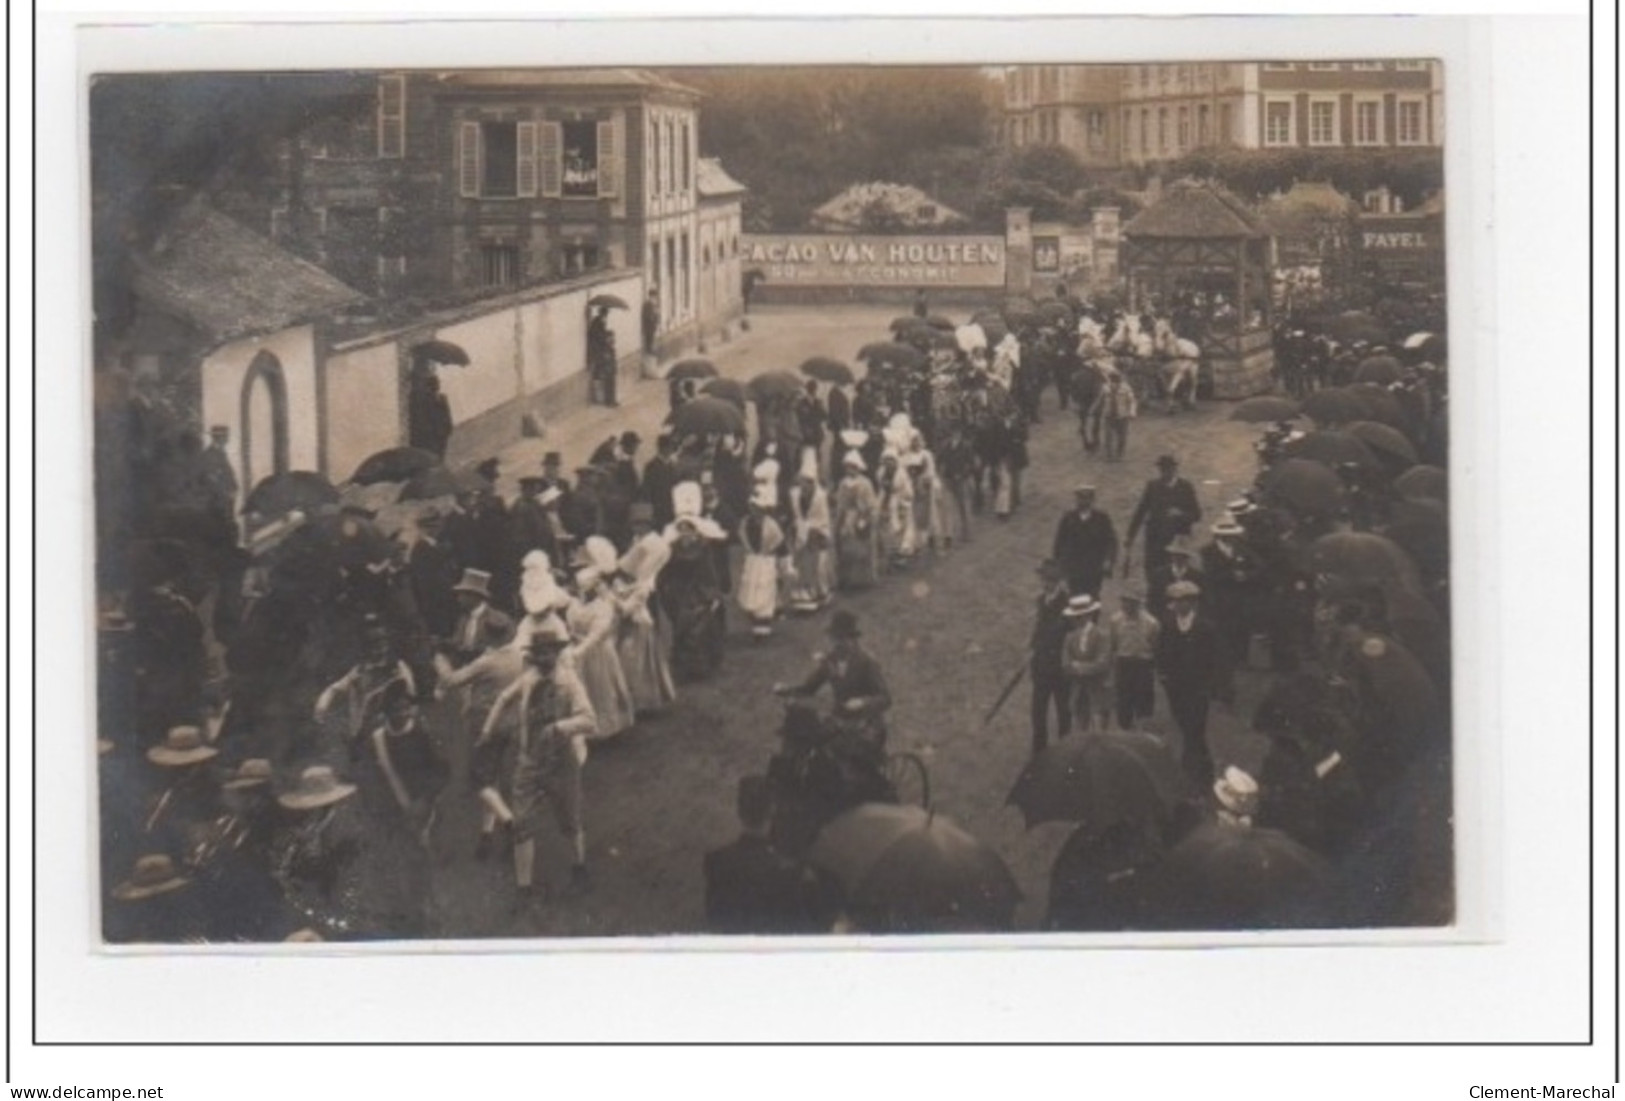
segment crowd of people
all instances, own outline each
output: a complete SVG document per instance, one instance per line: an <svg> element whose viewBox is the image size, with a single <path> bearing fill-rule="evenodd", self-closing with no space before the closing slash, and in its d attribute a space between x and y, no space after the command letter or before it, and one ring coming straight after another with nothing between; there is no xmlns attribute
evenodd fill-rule
<svg viewBox="0 0 1625 1101"><path fill-rule="evenodd" d="M698 386L674 385L672 410L647 462L635 431L608 437L569 478L559 451L519 474L514 500L497 493L500 464L486 460L448 496L416 506L401 532L386 535L374 510L342 497L238 520L222 429L207 447L172 445L165 458L176 470L151 503L104 590L102 725L104 868L133 870L109 892L105 931L111 940L424 935L432 926L427 882L447 799L470 799L481 823L474 856L510 860L517 908L547 896L547 817L568 844L570 890L591 889L581 778L593 747L669 711L683 685L718 674L732 617L762 641L785 615L810 615L966 540L986 486L1001 519L1019 506L1026 434L1046 380L1077 399L1053 364L1088 361L1110 310L1070 309L1015 311L1004 333L980 323L980 341L929 323L899 333L903 370L879 362L860 383L814 381L758 403L753 447L744 422L686 431L682 406L703 396ZM1224 774L1224 792L1257 787L1257 821L1345 849L1362 816L1316 799L1353 772L1367 794L1395 781L1424 737L1407 746L1367 666L1397 648L1425 663L1437 702L1447 695L1444 556L1418 553L1408 604L1356 577L1341 589L1312 561L1317 539L1340 529L1385 530L1406 518L1381 470L1344 469L1335 505L1306 507L1271 479L1290 451L1287 428L1261 440L1259 485L1211 525L1206 546L1193 544L1203 512L1174 455L1162 456L1121 539L1085 482L1044 563L1029 664L1033 756L1073 730L1145 729L1162 686L1192 792L1215 790L1205 728L1210 699L1230 701L1260 637L1284 686L1271 714L1297 758L1272 753L1260 778ZM856 620L842 610L831 617L836 657L795 690L834 686L837 711L853 706L871 748L883 750L890 695L877 662L856 647ZM1102 423L1106 460L1122 459L1133 404L1104 365L1082 418ZM738 795L746 836L767 835L776 795L749 782ZM1125 587L1108 614L1106 579L1132 570L1132 548L1143 532L1144 589ZM448 791L447 736L467 741L468 791ZM208 535L198 556L154 519L180 512ZM750 859L797 891L800 879L750 845ZM722 904L729 929L748 923L749 903ZM736 896L750 873L718 865ZM1437 736L1439 707L1415 721Z"/></svg>

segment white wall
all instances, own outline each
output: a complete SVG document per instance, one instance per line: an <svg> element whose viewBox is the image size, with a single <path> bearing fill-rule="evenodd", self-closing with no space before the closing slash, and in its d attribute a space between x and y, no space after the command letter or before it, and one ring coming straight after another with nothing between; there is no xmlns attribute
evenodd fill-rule
<svg viewBox="0 0 1625 1101"><path fill-rule="evenodd" d="M504 308L486 315L437 330L433 338L456 344L469 354L470 363L464 367L446 366L438 371L443 393L447 396L455 423L471 418L515 399L521 392L520 366L515 333L516 309Z"/></svg>
<svg viewBox="0 0 1625 1101"><path fill-rule="evenodd" d="M400 399L399 369L396 344L392 342L330 356L326 363L328 464L329 479L337 483L349 478L361 461L373 453L404 444Z"/></svg>
<svg viewBox="0 0 1625 1101"><path fill-rule="evenodd" d="M281 364L288 402L288 457L291 470L318 470L319 434L316 391L314 334L311 325L293 327L261 338L247 339L227 344L210 354L201 365L201 408L204 426L225 425L232 431L228 453L243 495L253 487L245 484L241 460L243 383L252 362L261 351L269 352Z"/></svg>

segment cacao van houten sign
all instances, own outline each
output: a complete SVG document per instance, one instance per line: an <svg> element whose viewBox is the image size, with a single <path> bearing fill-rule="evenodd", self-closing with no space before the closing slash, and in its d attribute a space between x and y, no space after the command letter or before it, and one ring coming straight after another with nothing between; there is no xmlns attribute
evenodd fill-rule
<svg viewBox="0 0 1625 1101"><path fill-rule="evenodd" d="M745 265L763 271L766 283L814 286L916 286L1003 287L1005 280L1005 241L997 236L784 235L781 234L744 235L741 248Z"/></svg>

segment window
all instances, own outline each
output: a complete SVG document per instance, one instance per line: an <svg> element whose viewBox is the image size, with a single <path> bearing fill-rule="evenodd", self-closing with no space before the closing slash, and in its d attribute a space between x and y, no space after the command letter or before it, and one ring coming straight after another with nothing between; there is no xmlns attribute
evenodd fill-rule
<svg viewBox="0 0 1625 1101"><path fill-rule="evenodd" d="M1396 101L1396 145L1420 145L1425 143L1423 112L1424 104L1422 98L1401 98Z"/></svg>
<svg viewBox="0 0 1625 1101"><path fill-rule="evenodd" d="M1177 113L1177 138L1179 150L1183 151L1190 146L1190 112L1188 107L1180 106Z"/></svg>
<svg viewBox="0 0 1625 1101"><path fill-rule="evenodd" d="M1338 71L1341 66L1337 63L1333 62L1329 63L1325 62L1308 63L1308 69L1312 71Z"/></svg>
<svg viewBox="0 0 1625 1101"><path fill-rule="evenodd" d="M1385 68L1382 62L1353 62L1351 68L1355 71L1381 71Z"/></svg>
<svg viewBox="0 0 1625 1101"><path fill-rule="evenodd" d="M1262 67L1266 70L1273 71L1292 71L1296 67L1294 63L1264 63Z"/></svg>
<svg viewBox="0 0 1625 1101"><path fill-rule="evenodd" d="M1269 146L1284 146L1294 144L1294 102L1289 99L1271 99L1265 101L1265 122L1264 145Z"/></svg>
<svg viewBox="0 0 1625 1101"><path fill-rule="evenodd" d="M404 154L405 120L405 78L401 76L385 76L380 79L378 92L377 149L379 158L401 158Z"/></svg>
<svg viewBox="0 0 1625 1101"><path fill-rule="evenodd" d="M681 152L681 178L683 189L691 192L695 186L691 159L690 136L690 122L684 121L680 129Z"/></svg>
<svg viewBox="0 0 1625 1101"><path fill-rule="evenodd" d="M1122 124L1122 139L1126 152L1134 149L1133 140L1133 112L1125 109L1123 113Z"/></svg>
<svg viewBox="0 0 1625 1101"><path fill-rule="evenodd" d="M572 120L563 122L560 127L563 153L561 185L561 196L595 198L599 196L599 169L598 124L591 120Z"/></svg>
<svg viewBox="0 0 1625 1101"><path fill-rule="evenodd" d="M1309 144L1313 146L1335 145L1339 143L1338 110L1339 102L1335 99L1318 99L1310 99L1308 108L1309 114Z"/></svg>
<svg viewBox="0 0 1625 1101"><path fill-rule="evenodd" d="M1426 70L1429 63L1425 61L1395 61L1395 69L1401 71L1417 71Z"/></svg>
<svg viewBox="0 0 1625 1101"><path fill-rule="evenodd" d="M1221 142L1228 143L1233 140L1232 104L1222 102L1219 106L1219 138Z"/></svg>
<svg viewBox="0 0 1625 1101"><path fill-rule="evenodd" d="M1198 105L1197 114L1197 141L1200 146L1206 147L1211 142L1210 114L1210 107L1206 104Z"/></svg>
<svg viewBox="0 0 1625 1101"><path fill-rule="evenodd" d="M1150 109L1142 109L1140 115L1140 148L1143 154L1149 155L1152 151L1151 140Z"/></svg>
<svg viewBox="0 0 1625 1101"><path fill-rule="evenodd" d="M458 149L460 192L464 197L495 198L532 197L538 193L538 124L531 122L470 122L460 124Z"/></svg>
<svg viewBox="0 0 1625 1101"><path fill-rule="evenodd" d="M511 243L485 244L481 248L481 282L483 286L490 287L512 286L518 281L518 248Z"/></svg>
<svg viewBox="0 0 1625 1101"><path fill-rule="evenodd" d="M662 193L669 196L675 192L675 167L674 126L670 120L664 120L661 125L662 158L663 164Z"/></svg>
<svg viewBox="0 0 1625 1101"><path fill-rule="evenodd" d="M1382 103L1380 98L1356 98L1353 103L1353 140L1355 145L1379 145L1383 143L1383 122Z"/></svg>
<svg viewBox="0 0 1625 1101"><path fill-rule="evenodd" d="M561 247L560 273L566 276L582 274L593 270L599 266L599 250L597 245L574 243Z"/></svg>
<svg viewBox="0 0 1625 1101"><path fill-rule="evenodd" d="M1159 108L1157 114L1157 147L1160 153L1168 151L1170 137L1168 123L1168 108Z"/></svg>
<svg viewBox="0 0 1625 1101"><path fill-rule="evenodd" d="M1106 123L1105 112L1101 110L1091 110L1087 113L1086 120L1087 142L1091 151L1100 151L1105 148L1106 140Z"/></svg>
<svg viewBox="0 0 1625 1101"><path fill-rule="evenodd" d="M1151 85L1150 67L1142 65L1138 67L1139 83L1148 89Z"/></svg>

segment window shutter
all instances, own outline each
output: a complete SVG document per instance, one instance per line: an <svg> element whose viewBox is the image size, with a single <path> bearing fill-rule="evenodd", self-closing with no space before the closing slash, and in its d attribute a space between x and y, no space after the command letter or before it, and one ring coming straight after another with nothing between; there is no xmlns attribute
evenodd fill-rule
<svg viewBox="0 0 1625 1101"><path fill-rule="evenodd" d="M612 198L620 195L620 167L624 159L619 144L622 129L613 120L597 122L597 159L598 193L600 197Z"/></svg>
<svg viewBox="0 0 1625 1101"><path fill-rule="evenodd" d="M378 116L378 157L383 158L401 158L404 154L405 96L404 76L387 76L380 78Z"/></svg>
<svg viewBox="0 0 1625 1101"><path fill-rule="evenodd" d="M543 122L539 124L540 148L540 172L541 194L547 197L559 197L562 192L562 125L557 122Z"/></svg>
<svg viewBox="0 0 1625 1101"><path fill-rule="evenodd" d="M459 166L460 194L464 197L476 197L480 196L481 170L481 128L478 122L462 122L459 129Z"/></svg>
<svg viewBox="0 0 1625 1101"><path fill-rule="evenodd" d="M538 124L534 122L518 122L516 129L517 155L517 173L516 194L520 197L535 197L538 193Z"/></svg>

